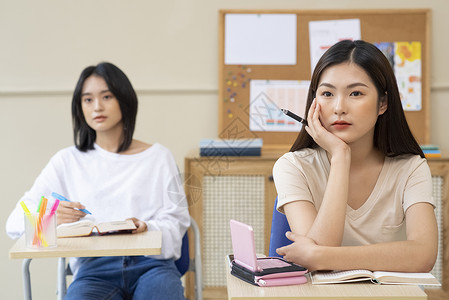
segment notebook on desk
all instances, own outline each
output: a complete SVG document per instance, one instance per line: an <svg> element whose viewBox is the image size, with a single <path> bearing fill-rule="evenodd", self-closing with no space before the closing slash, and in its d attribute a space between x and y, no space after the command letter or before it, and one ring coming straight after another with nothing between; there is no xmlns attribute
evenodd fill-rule
<svg viewBox="0 0 449 300"><path fill-rule="evenodd" d="M299 284L308 282L304 275L308 269L277 257L257 257L256 252L254 235L254 231L251 226L235 220L230 220L231 236L234 260L232 261L231 274L243 280L255 285L264 286L273 286Z"/></svg>

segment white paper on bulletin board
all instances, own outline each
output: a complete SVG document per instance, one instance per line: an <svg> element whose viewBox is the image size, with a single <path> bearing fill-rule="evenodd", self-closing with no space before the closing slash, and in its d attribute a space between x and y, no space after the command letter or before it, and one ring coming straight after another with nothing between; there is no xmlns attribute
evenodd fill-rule
<svg viewBox="0 0 449 300"><path fill-rule="evenodd" d="M310 48L311 66L312 74L316 64L326 50L336 43L342 40L361 40L361 34L360 19L343 19L344 20L309 21L309 34Z"/></svg>
<svg viewBox="0 0 449 300"><path fill-rule="evenodd" d="M282 113L280 109L287 109L296 114L302 117L304 113L310 81L286 80L250 80L250 89L249 126L251 131L297 132L301 130L302 124Z"/></svg>
<svg viewBox="0 0 449 300"><path fill-rule="evenodd" d="M297 18L296 14L225 14L225 43L224 50L225 64L230 65L296 65L297 47Z"/></svg>

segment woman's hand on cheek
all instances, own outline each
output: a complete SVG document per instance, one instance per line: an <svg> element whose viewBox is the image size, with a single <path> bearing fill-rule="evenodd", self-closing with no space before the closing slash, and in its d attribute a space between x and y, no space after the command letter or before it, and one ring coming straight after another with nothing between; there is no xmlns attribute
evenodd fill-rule
<svg viewBox="0 0 449 300"><path fill-rule="evenodd" d="M309 110L307 119L308 125L305 129L318 145L327 151L332 155L341 149L348 148L348 145L342 140L327 130L322 124L320 118L321 107L316 98L315 98Z"/></svg>
<svg viewBox="0 0 449 300"><path fill-rule="evenodd" d="M286 235L293 243L291 244L277 249L276 252L280 255L286 260L297 264L307 268L310 272L311 271L316 269L316 258L315 256L316 250L319 246L311 239L303 235L295 234L291 232L287 232Z"/></svg>

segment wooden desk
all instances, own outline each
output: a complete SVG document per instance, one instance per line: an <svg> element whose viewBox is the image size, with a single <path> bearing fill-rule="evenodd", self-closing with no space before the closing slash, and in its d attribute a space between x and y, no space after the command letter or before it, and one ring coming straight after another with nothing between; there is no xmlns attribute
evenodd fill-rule
<svg viewBox="0 0 449 300"><path fill-rule="evenodd" d="M59 238L57 241L58 246L53 248L31 249L25 247L25 239L24 235L14 244L9 253L9 257L13 259L38 258L67 257L88 257L111 256L119 256L156 255L161 254L161 232L155 231L147 231L137 234L124 234L110 235L67 238Z"/></svg>
<svg viewBox="0 0 449 300"><path fill-rule="evenodd" d="M146 232L135 234L124 234L97 236L80 237L70 238L60 238L56 241L58 246L53 248L32 249L25 247L25 239L24 235L14 244L9 253L9 257L13 259L24 259L22 268L24 288L24 298L31 300L31 281L30 277L29 266L31 259L36 258L76 257L122 256L157 255L161 254L162 233L157 231L144 231ZM59 272L65 272L65 266L59 266Z"/></svg>
<svg viewBox="0 0 449 300"><path fill-rule="evenodd" d="M366 282L362 283L329 284L325 285L312 285L309 277L307 284L279 287L260 287L249 284L237 278L230 274L228 264L226 261L227 281L227 291L229 300L250 300L262 299L266 300L283 299L311 299L315 300L324 299L349 299L353 300L372 299L392 299L396 300L415 299L427 299L427 296L419 286L405 285L378 285Z"/></svg>

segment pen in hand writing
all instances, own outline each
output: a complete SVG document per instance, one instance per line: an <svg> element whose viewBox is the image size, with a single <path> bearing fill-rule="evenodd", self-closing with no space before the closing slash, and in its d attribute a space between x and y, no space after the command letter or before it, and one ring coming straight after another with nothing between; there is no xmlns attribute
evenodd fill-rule
<svg viewBox="0 0 449 300"><path fill-rule="evenodd" d="M58 194L54 192L52 192L52 196L57 199L61 201L71 202L71 201L63 196ZM78 209L81 211L87 214L91 214L91 212L90 212L86 209Z"/></svg>
<svg viewBox="0 0 449 300"><path fill-rule="evenodd" d="M286 109L281 109L282 112L286 115L292 118L306 126L308 125L306 120L300 117Z"/></svg>

